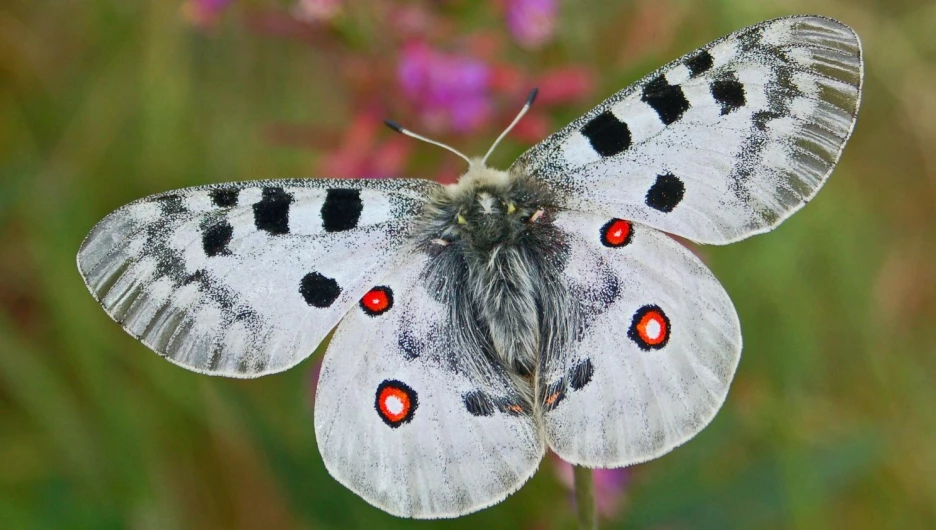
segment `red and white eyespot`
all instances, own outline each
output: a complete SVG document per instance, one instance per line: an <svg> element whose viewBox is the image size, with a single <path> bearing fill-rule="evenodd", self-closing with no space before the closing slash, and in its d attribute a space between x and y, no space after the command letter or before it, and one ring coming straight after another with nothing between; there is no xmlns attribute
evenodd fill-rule
<svg viewBox="0 0 936 530"><path fill-rule="evenodd" d="M615 248L625 246L631 242L633 234L633 228L631 222L615 218L603 225L600 231L600 239L602 244L607 247Z"/></svg>
<svg viewBox="0 0 936 530"><path fill-rule="evenodd" d="M411 421L418 406L418 397L416 392L406 384L396 380L384 380L378 387L376 393L375 408L382 421L392 428L396 428L405 423Z"/></svg>
<svg viewBox="0 0 936 530"><path fill-rule="evenodd" d="M628 335L642 350L661 349L667 344L670 336L670 320L658 305L645 305L636 311L632 319L631 325L628 331Z"/></svg>
<svg viewBox="0 0 936 530"><path fill-rule="evenodd" d="M383 286L376 286L365 294L360 301L360 305L365 314L372 316L377 316L387 312L393 307L393 292L389 287Z"/></svg>

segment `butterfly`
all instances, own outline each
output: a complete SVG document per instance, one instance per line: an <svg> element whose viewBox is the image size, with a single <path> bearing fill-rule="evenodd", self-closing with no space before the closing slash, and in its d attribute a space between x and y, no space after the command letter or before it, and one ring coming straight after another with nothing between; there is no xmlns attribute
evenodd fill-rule
<svg viewBox="0 0 936 530"><path fill-rule="evenodd" d="M726 292L698 257L663 232L701 243L722 245L773 229L812 198L827 179L853 129L860 99L863 70L860 42L852 29L828 17L796 16L759 23L721 38L655 71L529 149L504 172L475 157L456 185L413 179L367 180L306 179L241 182L188 188L143 198L112 212L93 228L78 253L78 267L91 293L126 331L174 364L205 374L252 379L298 365L336 327L323 361L315 400L314 427L323 462L333 477L372 504L396 516L423 518L455 517L492 505L516 490L534 474L547 448L574 465L617 468L657 458L690 439L710 422L726 398L742 349L739 319Z"/></svg>

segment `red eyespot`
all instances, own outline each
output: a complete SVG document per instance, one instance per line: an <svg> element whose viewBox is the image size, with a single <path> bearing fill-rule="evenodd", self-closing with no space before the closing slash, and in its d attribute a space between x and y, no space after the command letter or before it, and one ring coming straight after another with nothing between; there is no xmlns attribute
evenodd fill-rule
<svg viewBox="0 0 936 530"><path fill-rule="evenodd" d="M372 289L361 298L360 305L364 312L370 316L378 316L388 311L393 305L393 294L391 288L384 286L377 286Z"/></svg>
<svg viewBox="0 0 936 530"><path fill-rule="evenodd" d="M627 335L642 349L648 351L652 349L662 349L668 341L670 334L670 321L661 308L655 305L642 306L634 315Z"/></svg>
<svg viewBox="0 0 936 530"><path fill-rule="evenodd" d="M630 243L633 231L631 223L627 221L619 219L612 219L602 227L600 232L601 242L604 246L614 248L624 246Z"/></svg>
<svg viewBox="0 0 936 530"><path fill-rule="evenodd" d="M376 394L375 408L381 418L388 426L395 428L411 420L418 405L418 400L416 392L404 383L394 380L385 380L378 386Z"/></svg>

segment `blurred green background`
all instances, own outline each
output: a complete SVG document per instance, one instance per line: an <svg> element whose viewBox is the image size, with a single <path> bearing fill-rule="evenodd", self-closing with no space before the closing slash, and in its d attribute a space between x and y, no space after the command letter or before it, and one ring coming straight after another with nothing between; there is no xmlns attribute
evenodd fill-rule
<svg viewBox="0 0 936 530"><path fill-rule="evenodd" d="M167 363L128 336L95 303L76 272L75 253L86 232L109 211L138 197L183 186L231 180L321 175L323 168L350 167L377 148L392 160L377 166L407 176L450 178L459 160L427 145L384 148L393 133L369 129L368 115L384 113L472 154L484 152L505 123L499 116L461 130L418 114L389 70L405 41L420 38L437 47L498 62L497 84L488 88L498 116L515 112L534 79L573 66L581 79L567 98L543 109L532 123L553 130L652 69L730 31L776 16L806 12L832 16L854 27L864 42L867 81L858 126L833 177L811 204L771 234L701 252L734 300L742 322L746 349L728 400L712 424L688 444L658 460L633 468L604 528L936 528L936 161L936 2L826 0L767 2L753 0L561 2L552 20L539 20L547 42L526 41L509 24L510 1L389 2L235 1L223 8L192 0L5 0L0 6L0 528L55 528L573 528L569 494L548 458L532 482L494 508L456 520L423 522L395 519L371 507L327 476L316 447L311 420L311 360L286 373L247 382L199 376ZM493 157L501 168L535 139L513 138ZM347 131L353 121L374 137L363 148ZM388 21L413 27L394 31Z"/></svg>

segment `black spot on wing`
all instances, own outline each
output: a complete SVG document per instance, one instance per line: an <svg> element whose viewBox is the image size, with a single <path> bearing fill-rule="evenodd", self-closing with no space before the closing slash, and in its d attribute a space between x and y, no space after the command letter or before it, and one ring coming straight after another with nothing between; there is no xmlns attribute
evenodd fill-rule
<svg viewBox="0 0 936 530"><path fill-rule="evenodd" d="M154 278L167 277L171 279L174 285L178 285L187 277L185 261L181 252L171 247L169 243L172 227L169 221L163 219L154 223L146 228L146 242L144 246L147 250L148 254L156 258L156 265Z"/></svg>
<svg viewBox="0 0 936 530"><path fill-rule="evenodd" d="M234 310L236 297L230 290L217 281L204 269L198 269L193 273L185 277L181 284L187 285L190 284L196 284L200 292L207 294L221 309L228 313L228 319L231 321L237 320L237 314Z"/></svg>
<svg viewBox="0 0 936 530"><path fill-rule="evenodd" d="M590 382L594 373L594 368L590 360L591 359L585 359L571 368L568 375L570 387L574 390L579 390Z"/></svg>
<svg viewBox="0 0 936 530"><path fill-rule="evenodd" d="M227 187L225 188L220 188L212 189L209 194L215 207L227 208L237 206L239 194L239 189L232 187Z"/></svg>
<svg viewBox="0 0 936 530"><path fill-rule="evenodd" d="M333 232L349 230L357 227L363 208L359 190L345 189L328 189L321 213L323 227L326 232Z"/></svg>
<svg viewBox="0 0 936 530"><path fill-rule="evenodd" d="M685 190L685 185L680 179L671 173L658 175L656 181L647 192L645 201L648 206L662 212L666 213L670 212L680 203L684 196Z"/></svg>
<svg viewBox="0 0 936 530"><path fill-rule="evenodd" d="M620 121L609 111L605 111L593 118L582 128L581 132L589 141L593 149L602 156L606 157L616 155L626 150L631 145L631 134L626 123Z"/></svg>
<svg viewBox="0 0 936 530"><path fill-rule="evenodd" d="M739 47L741 53L748 53L763 45L762 41L764 28L764 24L760 24L746 28L740 32L737 36Z"/></svg>
<svg viewBox="0 0 936 530"><path fill-rule="evenodd" d="M463 395L463 402L467 411L474 416L492 416L495 411L494 401L482 391L476 390Z"/></svg>
<svg viewBox="0 0 936 530"><path fill-rule="evenodd" d="M690 70L691 77L695 77L711 69L714 63L713 57L706 50L702 50L684 62L685 66Z"/></svg>
<svg viewBox="0 0 936 530"><path fill-rule="evenodd" d="M545 411L550 411L554 409L564 400L566 391L566 384L563 378L547 386L543 400L543 407Z"/></svg>
<svg viewBox="0 0 936 530"><path fill-rule="evenodd" d="M317 272L310 272L304 276L300 283L299 291L308 305L320 308L326 308L331 306L341 293L341 288L335 280L324 276Z"/></svg>
<svg viewBox="0 0 936 530"><path fill-rule="evenodd" d="M404 317L399 334L397 338L398 346L406 358L411 360L420 357L426 350L428 346L427 342L416 336L408 327L412 324L408 324Z"/></svg>
<svg viewBox="0 0 936 530"><path fill-rule="evenodd" d="M721 106L721 115L725 115L745 105L746 101L744 88L742 83L738 81L736 75L732 72L722 78L715 81L711 84L710 90L713 97Z"/></svg>
<svg viewBox="0 0 936 530"><path fill-rule="evenodd" d="M159 204L162 215L167 216L181 214L187 211L183 203L182 197L174 194L163 195L156 198L155 201Z"/></svg>
<svg viewBox="0 0 936 530"><path fill-rule="evenodd" d="M293 197L282 188L278 187L267 187L262 190L262 200L253 205L255 226L260 230L277 235L289 233L289 213L290 205L293 201Z"/></svg>
<svg viewBox="0 0 936 530"><path fill-rule="evenodd" d="M756 129L760 132L766 132L768 122L775 119L782 117L780 113L762 110L754 113L752 117L752 120Z"/></svg>
<svg viewBox="0 0 936 530"><path fill-rule="evenodd" d="M645 85L641 99L656 111L660 119L666 126L676 122L690 106L688 101L678 85L670 85L662 74Z"/></svg>
<svg viewBox="0 0 936 530"><path fill-rule="evenodd" d="M524 401L518 396L513 397L499 398L494 401L495 407L502 412L511 416L529 415L532 411L531 406Z"/></svg>
<svg viewBox="0 0 936 530"><path fill-rule="evenodd" d="M206 256L211 257L219 255L226 255L230 254L228 247L233 235L233 228L225 219L220 221L203 227L202 239L203 247Z"/></svg>
<svg viewBox="0 0 936 530"><path fill-rule="evenodd" d="M613 270L604 262L601 267L601 276L599 282L593 288L595 289L594 294L599 304L603 304L607 307L611 306L620 296L622 289L621 282Z"/></svg>
<svg viewBox="0 0 936 530"><path fill-rule="evenodd" d="M200 283L204 281L207 277L207 272L203 269L198 269L193 273L185 277L181 283L183 285L187 285L193 283Z"/></svg>

